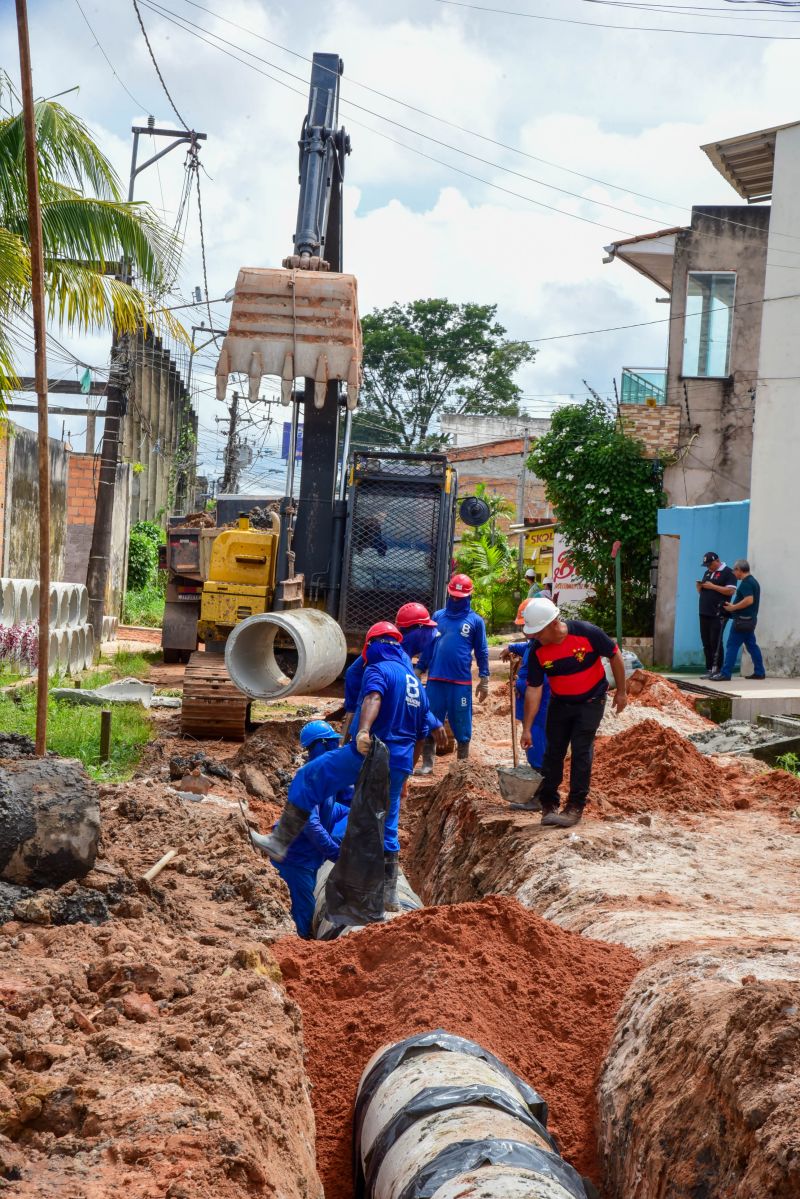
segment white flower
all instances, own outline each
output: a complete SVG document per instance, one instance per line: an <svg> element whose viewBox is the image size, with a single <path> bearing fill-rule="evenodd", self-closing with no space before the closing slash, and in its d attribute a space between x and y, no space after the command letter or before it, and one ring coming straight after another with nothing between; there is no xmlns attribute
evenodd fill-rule
<svg viewBox="0 0 800 1199"><path fill-rule="evenodd" d="M570 481L574 480L574 475L570 473L569 473L565 475L565 478Z"/></svg>
<svg viewBox="0 0 800 1199"><path fill-rule="evenodd" d="M585 487L586 490L593 490L595 489L595 485L593 484L586 484Z"/></svg>
<svg viewBox="0 0 800 1199"><path fill-rule="evenodd" d="M561 476L561 472L559 471L557 472L556 473L556 478L560 478Z"/></svg>
<svg viewBox="0 0 800 1199"><path fill-rule="evenodd" d="M619 518L623 521L628 521L633 518L631 516L626 514L622 514Z"/></svg>
<svg viewBox="0 0 800 1199"><path fill-rule="evenodd" d="M607 507L602 510L604 514L611 514L613 513L613 509L611 507Z"/></svg>
<svg viewBox="0 0 800 1199"><path fill-rule="evenodd" d="M609 494L610 489L608 487L604 487L599 489L599 493L602 494Z"/></svg>

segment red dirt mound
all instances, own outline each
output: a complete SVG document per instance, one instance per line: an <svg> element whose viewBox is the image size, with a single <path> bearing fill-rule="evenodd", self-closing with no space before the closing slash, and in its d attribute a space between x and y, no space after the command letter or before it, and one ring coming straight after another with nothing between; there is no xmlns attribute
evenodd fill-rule
<svg viewBox="0 0 800 1199"><path fill-rule="evenodd" d="M694 701L674 683L660 675L638 668L632 673L627 682L627 693L630 701L642 706L662 709L676 700L690 711L695 711Z"/></svg>
<svg viewBox="0 0 800 1199"><path fill-rule="evenodd" d="M559 1140L565 1157L581 1171L596 1178L595 1083L613 1031L614 1016L639 965L633 954L623 947L595 942L558 928L509 898L491 897L480 902L422 910L328 944L283 939L274 947L288 991L301 1007L317 1129L318 1165L327 1199L351 1199L351 1116L358 1080L369 1058L379 1047L418 1032L439 1027L477 1041L497 1055L541 1092L551 1106L551 1129Z"/></svg>
<svg viewBox="0 0 800 1199"><path fill-rule="evenodd" d="M800 805L800 782L785 772L772 770L756 777L736 766L723 766L698 751L691 742L671 728L647 719L612 737L601 739L596 743L592 780L592 813L601 817L615 817L655 811L672 812L698 812L748 808L764 802L785 814Z"/></svg>

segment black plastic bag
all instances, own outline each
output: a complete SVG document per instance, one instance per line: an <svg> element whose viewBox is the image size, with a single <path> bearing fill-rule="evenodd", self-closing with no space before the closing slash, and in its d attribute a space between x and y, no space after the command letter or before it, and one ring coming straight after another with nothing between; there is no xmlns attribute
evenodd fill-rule
<svg viewBox="0 0 800 1199"><path fill-rule="evenodd" d="M365 759L356 782L355 791L339 856L330 873L325 886L326 917L331 923L341 926L358 926L384 920L384 827L389 804L389 759L387 747L379 740L373 737L370 750Z"/></svg>

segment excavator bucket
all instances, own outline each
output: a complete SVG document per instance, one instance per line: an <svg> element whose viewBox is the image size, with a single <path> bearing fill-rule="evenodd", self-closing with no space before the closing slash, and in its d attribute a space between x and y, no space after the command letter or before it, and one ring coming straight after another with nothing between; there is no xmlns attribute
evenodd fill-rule
<svg viewBox="0 0 800 1199"><path fill-rule="evenodd" d="M356 409L361 378L362 340L358 314L356 281L353 275L321 271L260 268L242 268L238 274L229 324L216 369L217 398L224 401L228 377L233 372L249 376L249 399L257 399L263 375L279 377L283 403L289 404L295 379L308 377L315 381L314 398L316 408L323 408L328 381L341 380L347 384L347 407Z"/></svg>

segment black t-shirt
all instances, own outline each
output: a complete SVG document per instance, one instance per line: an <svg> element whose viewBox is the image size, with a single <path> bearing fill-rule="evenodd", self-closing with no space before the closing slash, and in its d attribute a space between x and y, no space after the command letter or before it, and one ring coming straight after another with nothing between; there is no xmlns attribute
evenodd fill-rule
<svg viewBox="0 0 800 1199"><path fill-rule="evenodd" d="M723 604L731 600L733 596L725 596L718 592L708 589L702 589L699 594L699 615L712 617L720 614ZM711 582L719 586L736 587L738 581L732 569L724 564L721 569L714 571L706 570L700 582Z"/></svg>

